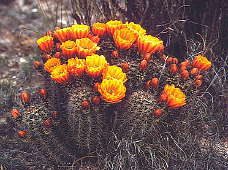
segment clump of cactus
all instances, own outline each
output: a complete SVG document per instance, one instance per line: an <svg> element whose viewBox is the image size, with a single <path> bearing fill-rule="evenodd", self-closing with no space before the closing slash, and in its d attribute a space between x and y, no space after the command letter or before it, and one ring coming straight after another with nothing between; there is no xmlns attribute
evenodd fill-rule
<svg viewBox="0 0 228 170"><path fill-rule="evenodd" d="M174 121L184 117L193 118L197 121L204 111L203 103L198 102L200 94L206 87L209 80L205 78L212 64L203 54L190 58L180 62L176 57L167 55L163 41L156 37L147 34L145 30L138 24L114 20L106 23L96 23L91 26L79 24L64 28L56 28L37 40L37 43L41 53L41 61L34 61L34 68L40 72L46 79L46 87L39 91L30 93L24 91L19 94L20 101L11 113L14 121L20 129L18 133L22 138L40 136L49 142L48 135L56 136L60 135L60 139L67 151L64 155L72 155L71 159L83 157L96 157L101 166L111 169L128 169L129 167L137 169L165 168L168 160L172 161L171 156L178 147L175 142L173 135L167 132L171 124L179 125ZM161 161L159 165L155 164L157 158ZM62 163L60 157L56 164ZM169 152L170 148L173 152Z"/></svg>

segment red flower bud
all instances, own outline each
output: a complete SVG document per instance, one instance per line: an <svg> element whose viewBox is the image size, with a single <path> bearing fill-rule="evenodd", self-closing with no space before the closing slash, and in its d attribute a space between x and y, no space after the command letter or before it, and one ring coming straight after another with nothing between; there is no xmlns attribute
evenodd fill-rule
<svg viewBox="0 0 228 170"><path fill-rule="evenodd" d="M98 105L99 104L101 100L99 96L95 96L92 98L92 102L96 105Z"/></svg>
<svg viewBox="0 0 228 170"><path fill-rule="evenodd" d="M33 64L34 68L36 69L40 69L42 67L42 63L38 61L34 61Z"/></svg>
<svg viewBox="0 0 228 170"><path fill-rule="evenodd" d="M114 58L118 58L119 56L119 52L115 50L114 52L113 50L111 56Z"/></svg>
<svg viewBox="0 0 228 170"><path fill-rule="evenodd" d="M150 85L154 88L158 88L159 83L159 79L157 78L152 78L150 82Z"/></svg>
<svg viewBox="0 0 228 170"><path fill-rule="evenodd" d="M180 72L182 72L186 70L187 72L187 67L185 65L181 65L180 68Z"/></svg>
<svg viewBox="0 0 228 170"><path fill-rule="evenodd" d="M195 76L196 81L198 79L199 80L203 79L203 76L202 75L199 75Z"/></svg>
<svg viewBox="0 0 228 170"><path fill-rule="evenodd" d="M47 90L45 88L41 88L39 91L39 93L42 97L46 97L47 93Z"/></svg>
<svg viewBox="0 0 228 170"><path fill-rule="evenodd" d="M189 77L189 72L187 70L183 70L181 73L181 77L183 80L187 80Z"/></svg>
<svg viewBox="0 0 228 170"><path fill-rule="evenodd" d="M183 66L188 67L190 64L189 60L186 60L182 62L181 61L180 66Z"/></svg>
<svg viewBox="0 0 228 170"><path fill-rule="evenodd" d="M172 63L177 64L178 64L178 59L176 58L172 58Z"/></svg>
<svg viewBox="0 0 228 170"><path fill-rule="evenodd" d="M147 59L146 61L145 59L141 61L139 65L139 68L143 70L145 70L148 66L148 64Z"/></svg>
<svg viewBox="0 0 228 170"><path fill-rule="evenodd" d="M19 130L21 131L18 131L18 135L21 137L24 137L27 133L27 132L23 130Z"/></svg>
<svg viewBox="0 0 228 170"><path fill-rule="evenodd" d="M61 52L56 52L54 56L56 58L61 58Z"/></svg>
<svg viewBox="0 0 228 170"><path fill-rule="evenodd" d="M149 89L151 85L150 82L152 80L148 80L145 85L147 89Z"/></svg>
<svg viewBox="0 0 228 170"><path fill-rule="evenodd" d="M159 101L163 102L166 101L168 96L166 94L162 94L159 99Z"/></svg>
<svg viewBox="0 0 228 170"><path fill-rule="evenodd" d="M52 120L50 119L48 119L44 121L43 124L45 127L50 127L52 124Z"/></svg>
<svg viewBox="0 0 228 170"><path fill-rule="evenodd" d="M161 109L158 109L154 110L153 114L158 117L160 117L162 115L164 111Z"/></svg>
<svg viewBox="0 0 228 170"><path fill-rule="evenodd" d="M55 111L53 112L52 113L52 118L58 118L56 117L60 114L56 111Z"/></svg>
<svg viewBox="0 0 228 170"><path fill-rule="evenodd" d="M86 100L85 100L81 102L81 106L84 108L89 108L89 104L90 105L88 101Z"/></svg>
<svg viewBox="0 0 228 170"><path fill-rule="evenodd" d="M192 74L190 75L198 75L199 71L199 69L197 68L193 68L190 73Z"/></svg>
<svg viewBox="0 0 228 170"><path fill-rule="evenodd" d="M16 119L17 118L20 116L20 111L19 113L18 109L13 109L9 112L11 112L12 117Z"/></svg>
<svg viewBox="0 0 228 170"><path fill-rule="evenodd" d="M202 84L202 80L195 80L194 83L195 88L196 87L200 87Z"/></svg>
<svg viewBox="0 0 228 170"><path fill-rule="evenodd" d="M24 91L20 93L20 97L22 102L25 103L29 103L30 101L30 96L28 92Z"/></svg>
<svg viewBox="0 0 228 170"><path fill-rule="evenodd" d="M129 64L127 63L123 63L122 62L121 67L123 71L124 72L128 72L130 68Z"/></svg>
<svg viewBox="0 0 228 170"><path fill-rule="evenodd" d="M178 71L177 65L176 64L172 64L169 66L169 70L171 74L176 74Z"/></svg>
<svg viewBox="0 0 228 170"><path fill-rule="evenodd" d="M172 57L168 57L166 61L167 64L171 64L173 60L173 58Z"/></svg>

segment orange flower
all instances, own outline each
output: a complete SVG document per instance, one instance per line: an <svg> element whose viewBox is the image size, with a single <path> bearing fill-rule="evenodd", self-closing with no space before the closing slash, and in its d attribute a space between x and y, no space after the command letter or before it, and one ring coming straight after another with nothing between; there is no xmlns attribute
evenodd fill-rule
<svg viewBox="0 0 228 170"><path fill-rule="evenodd" d="M162 101L166 101L167 106L171 108L177 108L182 106L186 104L186 100L185 102L186 97L184 93L178 88L174 88L176 87L172 84L173 85L167 85L169 84L165 85L164 89L161 95L162 96L166 96L165 98L161 97L165 100Z"/></svg>
<svg viewBox="0 0 228 170"><path fill-rule="evenodd" d="M117 103L121 101L125 96L126 90L126 88L121 80L117 80L117 79L110 80L104 79L100 85L98 86L98 90L102 96L102 97L106 102L113 103Z"/></svg>
<svg viewBox="0 0 228 170"><path fill-rule="evenodd" d="M102 55L92 54L94 55L88 56L86 58L86 70L87 74L94 78L100 76L103 71L108 65L108 64L105 57Z"/></svg>
<svg viewBox="0 0 228 170"><path fill-rule="evenodd" d="M70 77L68 72L67 69L67 65L65 64L61 65L60 65L56 67L55 67L51 73L51 78L58 83L63 84L67 82L68 82Z"/></svg>
<svg viewBox="0 0 228 170"><path fill-rule="evenodd" d="M85 59L71 58L72 59L68 59L68 69L69 73L78 77L81 77L85 71Z"/></svg>
<svg viewBox="0 0 228 170"><path fill-rule="evenodd" d="M54 45L53 37L49 36L45 36L41 37L41 38L37 40L37 43L40 49L45 52L49 52L53 49Z"/></svg>
<svg viewBox="0 0 228 170"><path fill-rule="evenodd" d="M106 24L102 23L98 23L100 22L93 24L92 28L92 32L96 35L100 36L100 37L104 35L106 32Z"/></svg>
<svg viewBox="0 0 228 170"><path fill-rule="evenodd" d="M134 32L127 28L122 28L124 29L116 30L113 36L114 41L117 47L121 49L129 49L136 40L137 38L137 34L134 33Z"/></svg>
<svg viewBox="0 0 228 170"><path fill-rule="evenodd" d="M49 59L48 59L44 65L44 70L45 70L50 73L51 72L52 72L55 67L60 65L61 64L61 60L58 58L51 58Z"/></svg>
<svg viewBox="0 0 228 170"><path fill-rule="evenodd" d="M126 24L127 25L127 29L128 28L132 31L137 35L137 37L138 39L138 36L142 36L146 34L146 30L142 28L139 24L135 24L134 22L131 22Z"/></svg>
<svg viewBox="0 0 228 170"><path fill-rule="evenodd" d="M194 67L198 68L200 71L204 71L208 70L211 66L212 65L210 61L205 57L201 55L199 55L195 57L193 61L193 65L192 63L193 67Z"/></svg>
<svg viewBox="0 0 228 170"><path fill-rule="evenodd" d="M81 39L77 39L76 42L77 54L82 57L85 58L85 57L93 54L98 50L101 48L97 46L97 44L92 41L88 38L83 38Z"/></svg>
<svg viewBox="0 0 228 170"><path fill-rule="evenodd" d="M139 51L142 55L145 55L147 53L153 54L153 53L161 51L164 49L163 41L159 39L156 37L154 37L150 35L146 35L142 36L139 36L138 41L137 39L137 44Z"/></svg>
<svg viewBox="0 0 228 170"><path fill-rule="evenodd" d="M59 29L58 29L54 31L54 35L58 40L62 42L72 39L71 33L72 31L71 32L71 27L65 27L67 28Z"/></svg>
<svg viewBox="0 0 228 170"><path fill-rule="evenodd" d="M123 21L113 20L115 21L110 20L112 21L108 21L106 24L107 28L106 28L108 33L112 35L113 35L115 31L126 27L126 25L121 22Z"/></svg>
<svg viewBox="0 0 228 170"><path fill-rule="evenodd" d="M122 69L119 67L115 65L111 66L106 67L106 70L105 68L102 74L102 78L105 79L110 80L114 79L121 80L123 83L127 81L127 77L125 73L123 73Z"/></svg>
<svg viewBox="0 0 228 170"><path fill-rule="evenodd" d="M88 36L90 29L91 28L87 25L82 25L78 24L76 25L72 25L71 30L71 35L73 39L74 40L84 38Z"/></svg>
<svg viewBox="0 0 228 170"><path fill-rule="evenodd" d="M63 55L69 58L70 57L76 54L77 50L76 52L76 43L73 41L70 40L63 42L61 46L60 47L62 51L62 55Z"/></svg>

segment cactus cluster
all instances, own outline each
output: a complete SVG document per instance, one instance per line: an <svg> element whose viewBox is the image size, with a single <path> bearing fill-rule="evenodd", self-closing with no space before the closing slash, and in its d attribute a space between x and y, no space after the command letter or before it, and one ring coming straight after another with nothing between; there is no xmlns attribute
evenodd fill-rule
<svg viewBox="0 0 228 170"><path fill-rule="evenodd" d="M36 41L41 52L41 61L34 61L34 68L40 72L46 79L46 86L42 91L33 93L23 92L18 96L21 102L15 107L21 113L13 119L22 132L19 133L21 137L35 136L39 134L49 141L47 135L61 136L59 140L65 143L65 147L69 154L76 158L92 155L97 156L99 161L107 161L103 165L109 168L117 166L123 169L132 168L141 169L160 168L152 162L155 156L160 156L161 160L169 159L165 147L155 147L166 141L167 134L163 134L162 127L168 124L172 124L177 115L190 116L197 113L203 106L196 107L199 102L195 103L205 83L203 79L212 64L202 54L184 61L179 61L176 57L165 55L165 48L162 41L156 37L146 34L146 30L139 25L132 22L126 24L119 21L110 21L106 23L96 23L90 27L86 25L75 25L65 28L57 28L52 31L48 31L46 35ZM161 161L164 166L166 161ZM171 143L170 147L175 148Z"/></svg>

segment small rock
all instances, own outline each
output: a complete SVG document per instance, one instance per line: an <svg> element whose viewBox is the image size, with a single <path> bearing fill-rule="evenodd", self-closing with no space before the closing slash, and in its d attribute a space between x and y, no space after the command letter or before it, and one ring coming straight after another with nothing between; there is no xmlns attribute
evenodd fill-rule
<svg viewBox="0 0 228 170"><path fill-rule="evenodd" d="M2 116L0 118L0 134L5 133L7 133L10 128L10 123L8 117Z"/></svg>

